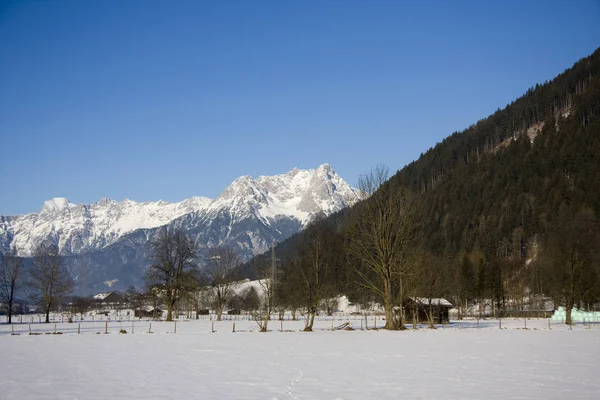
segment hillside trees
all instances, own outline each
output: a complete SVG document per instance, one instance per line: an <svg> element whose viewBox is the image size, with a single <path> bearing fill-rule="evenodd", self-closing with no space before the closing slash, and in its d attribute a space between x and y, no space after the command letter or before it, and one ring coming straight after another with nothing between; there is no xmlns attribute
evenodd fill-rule
<svg viewBox="0 0 600 400"><path fill-rule="evenodd" d="M290 260L285 262L283 273L275 286L276 308L281 320L282 319L286 309L290 310L293 321L297 319L298 311L303 305L304 302L303 293L299 288L296 275L291 268L294 268L297 262L294 258Z"/></svg>
<svg viewBox="0 0 600 400"><path fill-rule="evenodd" d="M56 246L43 243L35 247L34 256L33 267L29 275L28 285L33 291L32 297L41 303L45 316L45 322L49 324L49 315L52 308L61 298L70 293L73 287L73 282L63 263L63 258L59 254Z"/></svg>
<svg viewBox="0 0 600 400"><path fill-rule="evenodd" d="M571 311L578 304L591 305L600 298L600 265L600 257L598 253L600 246L600 228L597 218L591 209L584 207L576 211L564 203L543 240L542 245L541 262L544 275L545 290L555 298L557 302L565 305L566 313L566 324L572 324Z"/></svg>
<svg viewBox="0 0 600 400"><path fill-rule="evenodd" d="M305 331L312 331L315 317L323 300L336 295L337 291L336 279L343 265L343 249L340 235L331 224L315 221L306 228L302 236L303 242L291 256L284 261L284 270L278 293L283 288L287 289L285 294L280 299L291 307L300 309L305 318Z"/></svg>
<svg viewBox="0 0 600 400"><path fill-rule="evenodd" d="M163 230L151 243L152 256L153 262L148 268L146 272L146 280L152 290L157 291L162 295L167 306L167 321L172 321L172 315L175 304L185 291L193 290L196 286L195 275L197 268L196 259L198 247L194 240L188 237L181 230L171 231Z"/></svg>

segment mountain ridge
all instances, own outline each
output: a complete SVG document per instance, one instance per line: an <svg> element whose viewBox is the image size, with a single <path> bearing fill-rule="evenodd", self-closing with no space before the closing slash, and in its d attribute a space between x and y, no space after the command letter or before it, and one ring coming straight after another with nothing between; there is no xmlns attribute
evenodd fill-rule
<svg viewBox="0 0 600 400"><path fill-rule="evenodd" d="M237 178L215 198L195 197L172 203L161 200L154 202L137 202L127 199L120 201L104 198L92 204L72 204L66 198L58 197L44 202L40 212L14 216L0 216L0 252L5 253L15 249L23 257L32 257L38 243L47 242L57 246L77 284L76 293L86 293L106 289L101 282L111 282L111 289L125 289L130 285L141 287L144 268L150 263L149 242L163 230L181 229L199 243L200 257L212 247L223 245L234 247L242 259L247 259L268 249L272 241L279 242L302 229L315 218L329 215L361 200L360 192L346 183L329 164L323 164L315 169L295 169L279 175L253 177L246 175Z"/></svg>
<svg viewBox="0 0 600 400"><path fill-rule="evenodd" d="M60 196L44 202L40 212L21 215L0 216L0 250L16 249L20 255L31 256L36 245L43 240L53 240L63 255L73 255L102 249L137 229L151 229L168 224L189 213L202 213L215 216L225 209L229 209L235 221L254 215L266 223L279 215L297 218L303 225L320 213L328 214L353 203L359 198L358 192L341 179L327 163L315 169L300 170L296 168L284 174L254 178L248 175L238 177L215 198L194 197L177 202L156 201L138 202L127 199L120 201L104 198L93 204L75 204Z"/></svg>

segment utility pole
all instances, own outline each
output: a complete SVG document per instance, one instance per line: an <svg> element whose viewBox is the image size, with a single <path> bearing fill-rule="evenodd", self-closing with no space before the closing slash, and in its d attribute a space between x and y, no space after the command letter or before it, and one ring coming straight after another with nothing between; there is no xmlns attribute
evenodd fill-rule
<svg viewBox="0 0 600 400"><path fill-rule="evenodd" d="M275 240L273 240L272 243L272 256L271 275L271 283L274 284L275 271L275 267L276 261L274 248L275 244Z"/></svg>
<svg viewBox="0 0 600 400"><path fill-rule="evenodd" d="M274 247L275 245L275 240L273 240L272 243L271 272L269 288L269 292L267 298L268 303L267 306L267 311L270 315L271 308L272 298L274 294L275 276L275 267L276 263Z"/></svg>

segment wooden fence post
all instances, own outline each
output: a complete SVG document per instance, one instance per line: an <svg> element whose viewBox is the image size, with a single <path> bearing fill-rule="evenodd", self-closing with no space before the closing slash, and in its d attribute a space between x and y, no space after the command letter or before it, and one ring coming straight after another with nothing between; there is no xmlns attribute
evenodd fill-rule
<svg viewBox="0 0 600 400"><path fill-rule="evenodd" d="M77 333L80 334L80 323L78 323L78 329Z"/></svg>

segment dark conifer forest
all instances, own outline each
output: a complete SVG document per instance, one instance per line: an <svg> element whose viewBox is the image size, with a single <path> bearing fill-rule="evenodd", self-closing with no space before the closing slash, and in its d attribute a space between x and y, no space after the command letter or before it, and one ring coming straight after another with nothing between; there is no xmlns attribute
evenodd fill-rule
<svg viewBox="0 0 600 400"><path fill-rule="evenodd" d="M446 297L462 310L479 303L480 312L497 315L520 310L535 311L558 306L592 308L600 296L600 226L598 220L600 213L600 48L550 81L531 88L520 98L461 132L455 132L379 185L369 198L351 208L314 223L307 229L276 246L280 285L288 307L304 307L306 298L314 299L314 284L318 281L322 297L345 293L354 302L375 301L389 308L390 314L409 296ZM243 267L248 277L257 277L257 266L271 261L268 255L256 257ZM365 173L366 181L372 183L381 169Z"/></svg>

